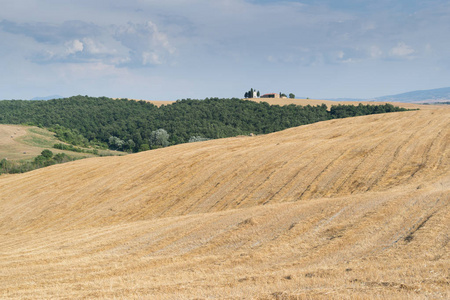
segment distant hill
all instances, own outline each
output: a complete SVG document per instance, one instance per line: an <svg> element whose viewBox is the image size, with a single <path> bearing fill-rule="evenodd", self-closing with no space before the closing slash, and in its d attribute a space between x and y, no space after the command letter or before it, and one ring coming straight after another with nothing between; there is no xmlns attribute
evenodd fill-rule
<svg viewBox="0 0 450 300"><path fill-rule="evenodd" d="M445 102L450 100L450 87L446 87L444 88L433 89L425 90L418 90L399 94L383 96L379 97L366 99L360 98L329 98L325 100L345 102L351 101L352 102L392 102L415 103L424 103Z"/></svg>
<svg viewBox="0 0 450 300"><path fill-rule="evenodd" d="M420 90L404 93L393 95L384 96L373 99L377 101L398 102L424 103L431 102L441 102L446 100L450 100L450 87L445 87L447 88L442 88L426 90Z"/></svg>
<svg viewBox="0 0 450 300"><path fill-rule="evenodd" d="M64 98L63 96L57 95L49 95L51 96L39 97L35 97L30 100L46 100L57 99Z"/></svg>

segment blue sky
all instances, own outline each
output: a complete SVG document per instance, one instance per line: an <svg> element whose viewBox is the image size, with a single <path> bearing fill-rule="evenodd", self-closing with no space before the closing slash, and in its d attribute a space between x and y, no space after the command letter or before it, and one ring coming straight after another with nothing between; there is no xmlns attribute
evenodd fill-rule
<svg viewBox="0 0 450 300"><path fill-rule="evenodd" d="M0 99L29 99L37 96L58 95L64 96L85 95L160 100L173 100L185 98L224 97L242 97L245 91L253 87L262 93L281 92L312 98L368 98L417 90L450 86L450 2L446 0L382 0L374 1L356 0L290 1L260 0L168 0L164 1L148 0L0 0Z"/></svg>

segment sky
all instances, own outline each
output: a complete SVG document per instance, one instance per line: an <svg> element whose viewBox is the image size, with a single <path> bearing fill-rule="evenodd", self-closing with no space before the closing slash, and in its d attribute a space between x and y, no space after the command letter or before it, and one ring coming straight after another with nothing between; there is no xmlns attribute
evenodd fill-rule
<svg viewBox="0 0 450 300"><path fill-rule="evenodd" d="M412 91L450 86L450 0L289 0L164 0L0 0L0 99L28 99L53 95L65 96L82 95L154 100L201 99L208 97L242 97L251 87L263 93L293 93L297 96L319 99L334 98L370 98Z"/></svg>

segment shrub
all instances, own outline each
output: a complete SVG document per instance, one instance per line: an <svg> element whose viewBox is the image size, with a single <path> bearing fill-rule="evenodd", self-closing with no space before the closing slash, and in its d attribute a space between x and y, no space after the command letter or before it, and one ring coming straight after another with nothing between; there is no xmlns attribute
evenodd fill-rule
<svg viewBox="0 0 450 300"><path fill-rule="evenodd" d="M47 149L46 149L42 151L41 154L44 158L49 159L53 157L53 152Z"/></svg>
<svg viewBox="0 0 450 300"><path fill-rule="evenodd" d="M194 142L198 142L210 140L211 139L200 136L194 136L190 137L190 138L188 142L190 143Z"/></svg>

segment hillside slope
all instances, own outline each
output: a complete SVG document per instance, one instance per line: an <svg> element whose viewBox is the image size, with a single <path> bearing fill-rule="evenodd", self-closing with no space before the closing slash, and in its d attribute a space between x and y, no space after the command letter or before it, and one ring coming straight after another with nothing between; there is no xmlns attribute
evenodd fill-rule
<svg viewBox="0 0 450 300"><path fill-rule="evenodd" d="M80 162L59 165L17 176L0 178L0 206L3 216L16 220L0 224L0 229L39 230L46 228L74 228L119 223L128 221L226 210L280 202L303 201L321 197L334 197L370 191L382 191L397 186L408 184L420 185L448 174L448 154L450 147L450 120L448 110L426 110L376 115L317 123L263 136L232 138L199 143L192 143L137 154L122 158L114 157L91 159ZM28 207L18 214L18 206Z"/></svg>
<svg viewBox="0 0 450 300"><path fill-rule="evenodd" d="M62 142L56 138L54 133L42 128L34 127L36 126L10 125L0 124L0 160L6 158L9 160L31 160L40 154L43 150L48 149L55 153L63 153L75 157L91 157L95 155L87 153L76 153L76 152L54 149L52 145ZM99 151L104 154L111 154L113 151Z"/></svg>
<svg viewBox="0 0 450 300"><path fill-rule="evenodd" d="M294 299L327 297L442 298L449 297L450 231L450 112L449 108L431 107L422 110L327 121L262 136L232 138L182 145L120 157L95 158L54 166L24 174L0 176L0 267L3 271L0 293L4 298L152 297L168 299L221 297L226 298Z"/></svg>

